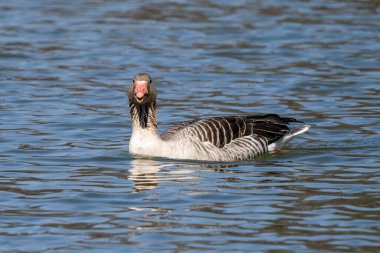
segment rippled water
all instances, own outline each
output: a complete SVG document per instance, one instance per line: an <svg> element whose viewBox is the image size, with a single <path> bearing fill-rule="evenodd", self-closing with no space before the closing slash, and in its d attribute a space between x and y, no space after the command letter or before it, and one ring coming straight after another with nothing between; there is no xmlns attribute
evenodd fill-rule
<svg viewBox="0 0 380 253"><path fill-rule="evenodd" d="M7 252L272 252L378 252L380 248L380 85L380 4L377 0L345 1L137 1L47 1L16 0L0 2L0 252ZM174 122L203 116L248 113L274 113L296 117L312 125L312 129L279 153L254 160L236 163L204 163L158 159L142 159L128 155L128 145L131 129L126 91L132 76L141 70L150 73L158 86L160 131Z"/></svg>

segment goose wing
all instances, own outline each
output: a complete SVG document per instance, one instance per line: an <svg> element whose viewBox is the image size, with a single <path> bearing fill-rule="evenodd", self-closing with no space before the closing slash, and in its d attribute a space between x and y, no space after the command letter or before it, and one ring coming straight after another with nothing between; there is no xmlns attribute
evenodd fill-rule
<svg viewBox="0 0 380 253"><path fill-rule="evenodd" d="M197 122L200 120L196 119L198 120L193 120L181 122L177 123L170 127L162 134L161 133L161 138L164 140L168 140L172 138L180 131L187 128L188 127L192 127L190 126Z"/></svg>
<svg viewBox="0 0 380 253"><path fill-rule="evenodd" d="M217 147L221 148L228 144L232 141L247 136L253 136L266 139L269 145L270 144L281 138L289 132L288 124L291 122L300 122L295 119L280 117L275 114L269 114L265 115L233 116L211 118L198 120L187 121L179 123L171 127L160 136L165 140L175 139L179 137L184 138L197 139L203 142L210 142Z"/></svg>

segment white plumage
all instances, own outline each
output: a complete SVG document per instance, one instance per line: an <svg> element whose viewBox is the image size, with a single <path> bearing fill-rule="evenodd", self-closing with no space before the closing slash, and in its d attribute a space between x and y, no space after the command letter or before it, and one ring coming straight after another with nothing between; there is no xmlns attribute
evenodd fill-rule
<svg viewBox="0 0 380 253"><path fill-rule="evenodd" d="M235 116L217 117L183 122L176 124L168 129L160 136L157 131L156 108L156 92L151 78L148 74L142 73L134 76L133 82L128 91L128 95L130 103L130 110L132 121L132 134L129 145L129 153L139 155L165 157L175 159L183 159L217 161L232 161L252 159L258 155L279 150L294 137L308 130L310 126L302 124L301 126L289 128L289 123L303 123L292 118L280 117L274 114L260 115Z"/></svg>

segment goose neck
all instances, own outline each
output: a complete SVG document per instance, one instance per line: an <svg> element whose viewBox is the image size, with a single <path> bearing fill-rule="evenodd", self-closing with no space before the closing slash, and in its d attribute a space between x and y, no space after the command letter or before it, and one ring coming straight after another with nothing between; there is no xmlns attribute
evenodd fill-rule
<svg viewBox="0 0 380 253"><path fill-rule="evenodd" d="M136 105L132 103L130 105L130 110L132 121L132 125L134 129L139 129L152 130L157 131L157 124L156 107L154 104L150 104Z"/></svg>

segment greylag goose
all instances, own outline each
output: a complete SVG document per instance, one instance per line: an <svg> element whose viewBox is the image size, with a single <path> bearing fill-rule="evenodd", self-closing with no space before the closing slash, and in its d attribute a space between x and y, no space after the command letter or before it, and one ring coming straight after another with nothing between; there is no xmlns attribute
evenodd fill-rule
<svg viewBox="0 0 380 253"><path fill-rule="evenodd" d="M156 107L156 90L150 76L144 72L133 76L133 82L128 90L128 96L130 104L130 111L132 122L132 133L129 144L129 153L146 156L163 157L174 159L183 159L213 161L234 161L252 159L261 154L274 152L280 149L294 137L308 130L310 126L304 124L300 121L293 118L281 117L275 114L259 115L235 116L217 117L187 121L175 124L166 130L163 134L159 135L157 130ZM290 128L290 124L295 122L303 124L301 126Z"/></svg>

